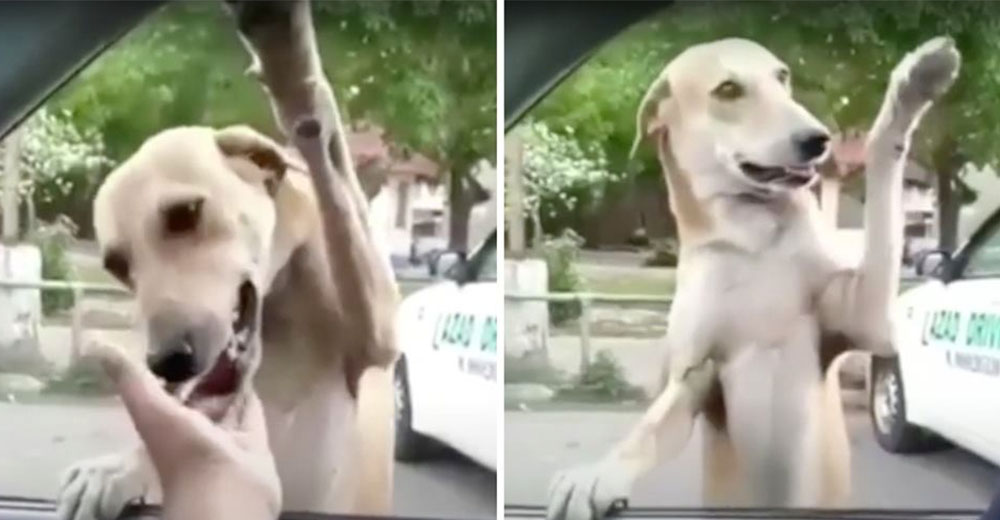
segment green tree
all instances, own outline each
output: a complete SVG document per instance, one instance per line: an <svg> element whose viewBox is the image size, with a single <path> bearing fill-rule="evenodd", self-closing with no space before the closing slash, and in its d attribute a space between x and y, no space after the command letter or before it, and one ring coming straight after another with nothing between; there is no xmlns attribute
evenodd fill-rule
<svg viewBox="0 0 1000 520"><path fill-rule="evenodd" d="M388 128L394 139L437 160L449 174L449 197L451 205L450 247L464 250L467 240L468 215L477 192L470 171L476 162L484 158L495 164L496 138L496 17L494 1L450 2L436 1L408 2L327 2L318 4L318 17L339 19L339 23L317 23L317 37L326 63L334 63L331 76L338 94L346 103L349 117L378 121Z"/></svg>
<svg viewBox="0 0 1000 520"><path fill-rule="evenodd" d="M791 66L796 97L835 130L867 129L875 118L891 70L904 54L929 38L946 33L954 38L965 60L957 84L926 118L917 135L914 156L937 173L942 248L955 248L959 203L974 196L962 183L959 174L965 163L997 167L1000 137L1000 104L993 98L1000 89L1000 4L982 1L886 1L882 2L728 2L722 10L717 3L680 4L652 20L637 25L605 47L540 106L536 116L554 128L570 125L580 140L604 144L612 170L659 175L659 167L649 147L644 147L637 165L629 165L627 155L635 132L634 114L643 93L665 64L684 48L695 43L736 36L759 41Z"/></svg>
<svg viewBox="0 0 1000 520"><path fill-rule="evenodd" d="M435 159L451 174L452 185L458 187L457 233L464 233L468 212L468 170L482 157L495 163L496 87L495 2L410 1L406 2L314 2L314 22L323 61L347 120L365 119L385 127L390 140ZM232 21L217 2L176 2L161 10L99 58L49 103L56 113L68 112L80 131L94 129L104 137L107 154L115 162L125 159L150 135L168 127L193 124L214 126L247 123L278 138L267 101L255 81L243 73L249 64ZM89 209L87 215L72 215L83 227L90 228Z"/></svg>

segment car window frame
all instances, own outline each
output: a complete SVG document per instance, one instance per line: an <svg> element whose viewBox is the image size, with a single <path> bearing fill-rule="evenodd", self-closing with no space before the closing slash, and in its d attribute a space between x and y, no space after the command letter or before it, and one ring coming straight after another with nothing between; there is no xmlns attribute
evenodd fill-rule
<svg viewBox="0 0 1000 520"><path fill-rule="evenodd" d="M465 275L462 283L468 283L486 281L496 281L496 274L492 279L484 280L481 277L483 266L487 258L492 257L495 263L497 257L496 253L497 249L497 232L495 229L484 242L480 246L465 264ZM494 251L493 255L488 254L489 251ZM457 264L452 268L456 268L462 264Z"/></svg>
<svg viewBox="0 0 1000 520"><path fill-rule="evenodd" d="M948 275L949 281L970 280L1000 278L1000 271L994 274L969 275L966 271L970 262L983 244L990 240L996 234L1000 235L1000 209L997 209L979 226L966 243L958 251L950 265L945 268Z"/></svg>

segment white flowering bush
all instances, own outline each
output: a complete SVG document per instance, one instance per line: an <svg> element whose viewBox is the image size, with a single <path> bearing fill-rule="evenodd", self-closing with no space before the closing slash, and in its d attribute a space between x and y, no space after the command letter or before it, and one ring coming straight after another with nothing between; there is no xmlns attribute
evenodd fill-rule
<svg viewBox="0 0 1000 520"><path fill-rule="evenodd" d="M66 251L79 224L89 219L90 201L101 176L113 163L105 152L103 138L97 131L79 131L68 112L55 113L42 107L19 130L19 199L32 201L41 220L53 220L55 224L39 226L28 239L40 247L42 255L42 277L47 280L65 280L72 278L72 269ZM50 315L70 307L73 301L72 294L62 291L45 291L42 295L43 313ZM0 161L0 177L4 173Z"/></svg>
<svg viewBox="0 0 1000 520"><path fill-rule="evenodd" d="M574 210L585 198L596 198L606 185L620 178L608 170L608 160L602 147L596 145L584 146L575 138L571 127L566 127L560 132L553 131L545 122L531 122L524 131L523 163L525 210L530 214L554 218L561 212Z"/></svg>
<svg viewBox="0 0 1000 520"><path fill-rule="evenodd" d="M112 165L111 159L106 155L102 136L94 128L82 132L74 124L68 112L54 113L43 107L27 122L21 132L20 156L21 168L20 196L31 197L37 192L37 201L42 204L53 203L70 196L79 188L85 188L94 181L97 174Z"/></svg>

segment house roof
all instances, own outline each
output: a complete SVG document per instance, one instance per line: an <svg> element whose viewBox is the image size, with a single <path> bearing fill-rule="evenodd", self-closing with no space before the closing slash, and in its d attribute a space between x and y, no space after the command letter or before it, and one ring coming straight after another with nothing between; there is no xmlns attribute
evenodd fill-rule
<svg viewBox="0 0 1000 520"><path fill-rule="evenodd" d="M388 168L391 174L406 175L434 180L438 178L440 174L440 167L436 162L421 154L417 153L409 153L407 158L394 160Z"/></svg>
<svg viewBox="0 0 1000 520"><path fill-rule="evenodd" d="M359 168L364 168L389 159L389 147L383 138L384 132L381 128L375 127L348 132L347 141L349 149L351 150L355 165Z"/></svg>
<svg viewBox="0 0 1000 520"><path fill-rule="evenodd" d="M393 176L424 179L433 181L438 179L441 175L441 168L439 164L426 156L416 152L394 150L393 143L386 137L384 128L364 121L353 124L347 135L347 142L355 165L360 174L375 169ZM296 151L290 148L295 157L299 157Z"/></svg>

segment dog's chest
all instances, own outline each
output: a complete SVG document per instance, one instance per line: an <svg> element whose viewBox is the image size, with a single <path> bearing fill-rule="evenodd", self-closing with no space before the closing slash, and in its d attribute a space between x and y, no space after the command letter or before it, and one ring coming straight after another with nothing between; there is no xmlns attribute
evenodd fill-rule
<svg viewBox="0 0 1000 520"><path fill-rule="evenodd" d="M798 319L812 319L813 310L808 271L794 249L777 247L751 256L738 251L720 251L707 253L698 260L698 275L692 278L696 284L689 290L697 292L699 305L705 307L705 315L711 315L717 332L716 340L731 344L753 343L764 346L779 342L786 327Z"/></svg>
<svg viewBox="0 0 1000 520"><path fill-rule="evenodd" d="M355 418L356 412L354 400L348 393L344 380L314 381L305 393L299 395L294 408L286 409L284 403L275 403L262 396L270 446L283 489L283 505L286 510L341 512L348 510L354 488L352 473L356 470L355 456L357 449Z"/></svg>

